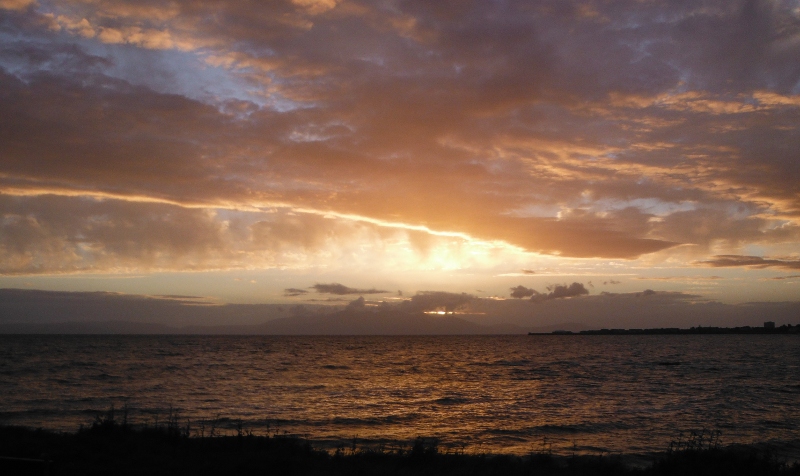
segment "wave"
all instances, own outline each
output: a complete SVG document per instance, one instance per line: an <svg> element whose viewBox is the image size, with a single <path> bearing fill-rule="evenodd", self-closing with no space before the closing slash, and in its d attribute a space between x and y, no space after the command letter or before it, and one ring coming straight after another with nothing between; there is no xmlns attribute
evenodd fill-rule
<svg viewBox="0 0 800 476"><path fill-rule="evenodd" d="M439 398L433 401L433 403L441 405L458 405L467 403L472 400L467 398L454 396L450 396L446 397Z"/></svg>

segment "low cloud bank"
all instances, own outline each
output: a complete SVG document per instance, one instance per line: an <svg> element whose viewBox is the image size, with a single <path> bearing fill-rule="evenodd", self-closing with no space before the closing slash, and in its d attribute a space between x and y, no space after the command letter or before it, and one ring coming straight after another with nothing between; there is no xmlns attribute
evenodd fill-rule
<svg viewBox="0 0 800 476"><path fill-rule="evenodd" d="M510 295L512 298L521 299L529 296L531 301L538 302L555 299L569 298L589 294L589 292L582 283L574 282L570 285L564 284L559 284L548 286L547 289L550 293L540 293L534 289L525 287L521 285L510 288L511 292Z"/></svg>
<svg viewBox="0 0 800 476"><path fill-rule="evenodd" d="M574 299L552 298L533 306L526 300L483 299L467 294L431 291L418 293L412 298L396 304L343 299L338 305L306 304L299 306L280 304L199 304L196 298L170 298L112 293L66 292L34 290L0 289L0 333L96 333L299 334L387 333L391 334L438 333L518 333L546 329L578 329L714 326L730 327L747 325L760 327L766 319L778 324L800 324L800 301L729 304L708 300L693 294L648 290L632 293L602 293ZM424 311L466 312L459 316L423 316ZM557 293L555 285L547 295ZM558 285L568 291L570 286Z"/></svg>
<svg viewBox="0 0 800 476"><path fill-rule="evenodd" d="M715 255L712 259L696 262L696 264L712 267L748 267L761 269L770 267L787 269L800 269L800 259L776 259L764 258L756 256L736 255Z"/></svg>
<svg viewBox="0 0 800 476"><path fill-rule="evenodd" d="M531 301L539 302L554 299L558 299L574 297L582 295L588 295L589 292L582 283L574 282L568 286L565 284L548 286L547 290L552 292L545 294L536 293L531 297Z"/></svg>
<svg viewBox="0 0 800 476"><path fill-rule="evenodd" d="M437 311L452 312L465 309L476 297L465 293L460 293L462 294L437 291L420 291L409 300L402 304L406 311L413 312Z"/></svg>
<svg viewBox="0 0 800 476"><path fill-rule="evenodd" d="M520 285L515 287L510 288L511 292L510 296L513 298L519 299L527 297L531 297L535 293L539 294L533 289L529 288Z"/></svg>
<svg viewBox="0 0 800 476"><path fill-rule="evenodd" d="M318 283L311 287L319 293L325 293L338 295L361 294L382 294L387 293L390 291L371 288L373 289L360 289L348 287L339 283L323 284Z"/></svg>

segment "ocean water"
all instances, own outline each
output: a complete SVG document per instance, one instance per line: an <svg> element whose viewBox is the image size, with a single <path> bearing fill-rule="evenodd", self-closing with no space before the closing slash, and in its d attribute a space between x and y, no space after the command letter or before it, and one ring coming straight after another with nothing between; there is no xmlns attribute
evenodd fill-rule
<svg viewBox="0 0 800 476"><path fill-rule="evenodd" d="M73 431L109 409L127 407L129 422L140 425L166 421L170 410L177 412L182 426L189 420L192 434L233 432L238 425L257 434L288 434L304 436L325 447L386 442L401 444L420 436L439 439L441 447L472 452L526 453L548 448L556 454L614 452L641 454L663 451L683 431L720 430L722 444L758 442L795 449L800 441L800 338L791 335L621 336L266 337L260 336L41 336L0 336L0 423Z"/></svg>

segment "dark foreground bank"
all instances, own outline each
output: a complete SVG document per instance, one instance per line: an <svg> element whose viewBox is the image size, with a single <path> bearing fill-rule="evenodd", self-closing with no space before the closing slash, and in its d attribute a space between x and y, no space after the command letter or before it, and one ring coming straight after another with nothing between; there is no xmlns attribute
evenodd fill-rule
<svg viewBox="0 0 800 476"><path fill-rule="evenodd" d="M100 421L75 433L61 433L17 427L0 427L0 474L95 475L107 474L120 475L373 475L708 475L800 475L800 464L790 464L768 451L751 448L710 448L673 451L659 456L651 466L643 468L626 467L619 456L589 456L555 457L545 452L524 456L442 453L434 442L421 439L402 449L348 447L339 449L332 453L316 449L306 440L290 437L249 435L192 437L175 426L136 429L113 421Z"/></svg>

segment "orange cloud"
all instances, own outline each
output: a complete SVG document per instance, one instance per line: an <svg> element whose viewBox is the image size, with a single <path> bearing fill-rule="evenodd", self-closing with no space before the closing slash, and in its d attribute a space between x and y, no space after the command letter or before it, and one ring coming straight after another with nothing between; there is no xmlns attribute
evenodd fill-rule
<svg viewBox="0 0 800 476"><path fill-rule="evenodd" d="M504 11L489 3L445 6L411 2L397 5L300 0L254 7L250 2L59 2L55 4L4 1L4 47L1 55L0 180L7 231L3 268L9 273L104 269L223 269L249 265L278 266L288 256L313 254L331 245L345 257L348 239L391 249L396 237L420 259L454 263L439 241L449 237L467 247L487 244L508 253L538 253L568 258L635 259L655 253L668 258L676 245L695 245L703 254L740 249L749 244L800 244L800 176L795 151L799 149L796 45L780 42L773 19L783 17L780 8L748 11L754 30L742 34L738 6L716 16L692 5L629 4L532 8L524 2L510 2ZM634 32L623 27L617 9L625 7L643 26ZM126 244L119 230L123 222L149 231ZM691 21L708 20L709 32L689 34ZM73 219L64 221L47 210L70 211ZM107 219L97 219L101 207L109 208ZM272 207L281 208L280 219L268 214ZM653 26L654 17L670 19Z"/></svg>

